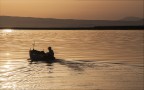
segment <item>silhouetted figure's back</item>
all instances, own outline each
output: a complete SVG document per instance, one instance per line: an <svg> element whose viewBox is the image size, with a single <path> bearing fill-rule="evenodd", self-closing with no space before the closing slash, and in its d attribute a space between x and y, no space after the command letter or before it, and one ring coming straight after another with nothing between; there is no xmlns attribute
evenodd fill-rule
<svg viewBox="0 0 144 90"><path fill-rule="evenodd" d="M47 55L51 58L49 59L54 59L54 52L51 47L48 47L48 51L50 52L47 52Z"/></svg>

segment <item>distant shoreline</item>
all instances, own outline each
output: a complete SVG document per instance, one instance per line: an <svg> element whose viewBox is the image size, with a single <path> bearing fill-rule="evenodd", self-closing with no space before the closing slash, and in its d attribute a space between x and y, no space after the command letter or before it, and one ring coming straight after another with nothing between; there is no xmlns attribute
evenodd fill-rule
<svg viewBox="0 0 144 90"><path fill-rule="evenodd" d="M0 29L14 29L18 30L16 29L23 30L144 30L144 26L98 26L94 27L71 27L73 28L69 27L63 27L65 28L59 27L39 27L41 28L37 27L0 27Z"/></svg>

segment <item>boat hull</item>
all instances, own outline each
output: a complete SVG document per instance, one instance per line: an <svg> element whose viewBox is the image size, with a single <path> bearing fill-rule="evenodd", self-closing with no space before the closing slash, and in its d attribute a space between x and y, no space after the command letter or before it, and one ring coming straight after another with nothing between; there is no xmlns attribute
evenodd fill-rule
<svg viewBox="0 0 144 90"><path fill-rule="evenodd" d="M55 57L48 54L43 51L31 50L29 52L30 60L33 61L40 61L53 62L55 61Z"/></svg>

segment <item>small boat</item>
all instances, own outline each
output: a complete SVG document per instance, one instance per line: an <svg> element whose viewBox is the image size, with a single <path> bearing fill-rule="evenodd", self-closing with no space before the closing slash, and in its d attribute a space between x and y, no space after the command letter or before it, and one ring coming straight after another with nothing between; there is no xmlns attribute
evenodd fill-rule
<svg viewBox="0 0 144 90"><path fill-rule="evenodd" d="M35 43L34 41L33 47L32 51L30 48L29 52L30 60L31 62L36 61L40 61L51 62L49 63L54 62L55 62L56 58L55 60L54 54L53 52L53 56L51 53L46 53L43 51L39 51L34 49ZM51 47L50 46L50 48L51 48Z"/></svg>
<svg viewBox="0 0 144 90"><path fill-rule="evenodd" d="M51 55L44 52L45 51L40 51L33 49L34 50L29 50L29 54L31 62L32 61L40 61L53 62L55 61L55 57Z"/></svg>

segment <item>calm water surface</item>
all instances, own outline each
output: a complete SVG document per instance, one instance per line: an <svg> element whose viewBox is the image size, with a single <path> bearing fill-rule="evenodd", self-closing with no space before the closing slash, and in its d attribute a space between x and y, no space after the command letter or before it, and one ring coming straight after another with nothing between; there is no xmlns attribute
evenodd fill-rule
<svg viewBox="0 0 144 90"><path fill-rule="evenodd" d="M120 31L122 30L108 30L104 31L96 30L98 31L91 30L77 31L79 30L74 31L74 30L69 31L63 30L30 30L24 31L26 30L13 30L12 32L8 32L1 29L0 34L0 90L38 90L43 89L47 90L52 89L66 89L70 90L71 89L82 90L86 89L101 90L143 90L143 85L144 81L143 77L144 71L143 73L144 65L143 61L144 45L143 41L144 39L144 31L132 30L128 31L126 30ZM61 59L59 62L50 64L41 62L30 64L27 59L29 58L28 50L32 48L32 44L35 40L35 49L39 50L43 50L47 53L47 47L50 46L54 49L56 58Z"/></svg>

